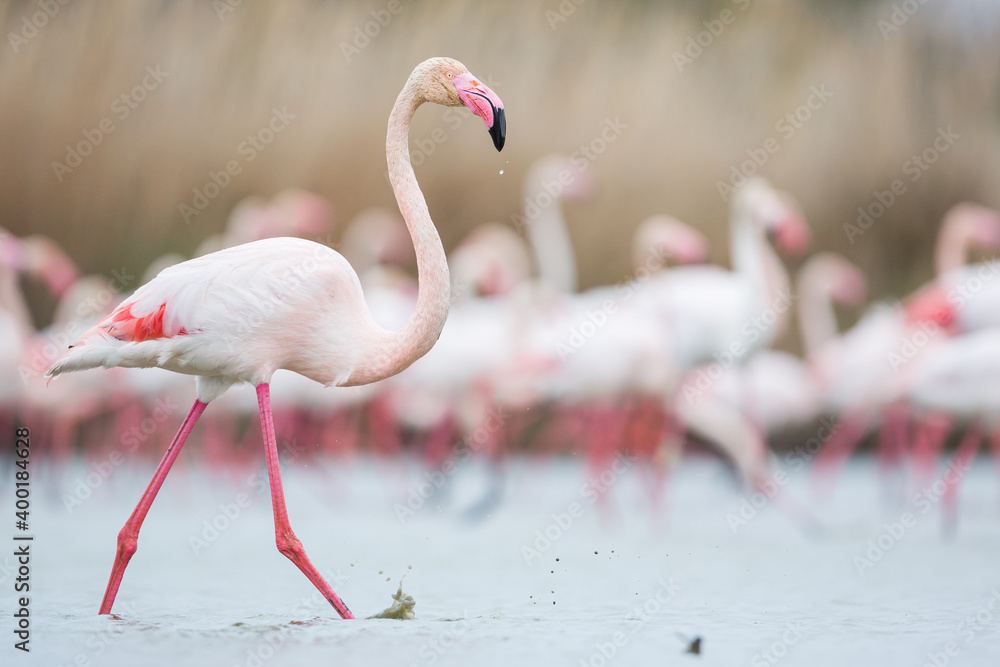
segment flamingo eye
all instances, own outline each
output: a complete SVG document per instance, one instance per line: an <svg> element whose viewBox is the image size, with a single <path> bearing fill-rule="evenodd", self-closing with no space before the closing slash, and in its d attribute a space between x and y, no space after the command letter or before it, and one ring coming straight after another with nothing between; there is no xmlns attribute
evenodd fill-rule
<svg viewBox="0 0 1000 667"><path fill-rule="evenodd" d="M446 75L448 79L452 79L453 77L453 73L451 72L447 72Z"/></svg>

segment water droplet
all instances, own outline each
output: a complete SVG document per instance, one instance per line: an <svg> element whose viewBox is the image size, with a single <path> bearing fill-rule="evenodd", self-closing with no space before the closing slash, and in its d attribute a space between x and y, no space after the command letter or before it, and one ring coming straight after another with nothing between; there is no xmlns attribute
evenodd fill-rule
<svg viewBox="0 0 1000 667"><path fill-rule="evenodd" d="M503 175L504 171L502 168L499 172L500 175Z"/></svg>

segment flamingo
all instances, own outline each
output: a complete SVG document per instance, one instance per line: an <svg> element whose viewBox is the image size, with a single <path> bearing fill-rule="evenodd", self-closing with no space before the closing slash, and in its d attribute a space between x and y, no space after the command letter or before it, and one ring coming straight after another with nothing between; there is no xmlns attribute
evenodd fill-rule
<svg viewBox="0 0 1000 667"><path fill-rule="evenodd" d="M919 472L918 487L928 486L936 457L951 424L951 420L956 417L967 423L965 434L944 477L943 512L945 531L953 531L955 523L958 486L980 447L984 430L991 439L994 450L1000 459L1000 392L995 381L1000 368L1000 329L993 328L955 337L937 344L916 360L906 378L906 396L911 406L923 413L929 412L931 416L921 415L920 427L934 434L923 434L925 451Z"/></svg>
<svg viewBox="0 0 1000 667"><path fill-rule="evenodd" d="M1000 272L996 259L974 264L967 264L970 249L974 246L996 250L1000 245L1000 212L970 203L960 203L949 209L943 220L935 248L935 278L905 300L908 318L918 323L933 320L953 332L975 331L1000 325L1000 280L994 280Z"/></svg>
<svg viewBox="0 0 1000 667"><path fill-rule="evenodd" d="M730 250L733 271L710 265L686 267L659 273L638 290L645 308L657 314L679 366L688 370L703 362L737 361L747 358L754 350L768 346L780 336L789 319L790 281L781 261L766 240L769 234L787 255L802 255L810 242L809 228L789 195L775 189L762 178L753 178L738 190L733 199L730 222L731 241Z"/></svg>
<svg viewBox="0 0 1000 667"><path fill-rule="evenodd" d="M561 202L588 198L595 188L593 178L582 167L569 157L552 154L538 159L532 166L525 180L524 195L524 218L516 220L526 233L531 246L541 282L557 292L564 293L576 292L578 287L576 259L571 240L561 208Z"/></svg>
<svg viewBox="0 0 1000 667"><path fill-rule="evenodd" d="M229 247L261 239L283 236L292 236L317 238L329 233L333 226L334 216L332 204L322 196L296 188L288 188L278 193L269 201L257 196L248 197L238 202L231 212L224 231L204 239L193 254L197 257Z"/></svg>
<svg viewBox="0 0 1000 667"><path fill-rule="evenodd" d="M807 361L789 353L770 349L755 352L743 366L731 366L700 392L687 392L695 403L721 401L740 408L755 427L765 435L785 428L807 424L820 416L822 406L819 386ZM807 358L837 336L837 324L833 304L858 306L863 303L867 290L867 281L861 270L837 254L825 252L811 256L798 273L798 322ZM700 378L694 373L692 379L696 383Z"/></svg>
<svg viewBox="0 0 1000 667"><path fill-rule="evenodd" d="M656 216L641 223L632 243L636 274L634 281L573 294L558 294L541 288L534 296L542 301L541 306L521 315L527 332L518 346L517 356L495 380L498 402L514 409L537 400L561 406L551 430L568 430L581 416L588 422L586 451L590 468L598 472L613 458L616 448L620 446L633 410L637 418L632 428L645 443L648 432L658 436L664 421L657 407L674 391L677 379L676 368L664 352L660 330L652 313L636 303L644 281L655 281L664 257L692 263L704 261L708 243L698 231L666 216ZM586 338L576 330L582 326L590 334ZM647 448L652 458L655 446Z"/></svg>
<svg viewBox="0 0 1000 667"><path fill-rule="evenodd" d="M902 345L918 336L928 336L928 345L914 352L917 360L956 330L975 329L987 326L982 321L972 325L965 315L984 311L973 306L987 305L990 300L990 283L960 308L956 307L956 284L968 284L966 278L990 264L964 266L972 246L995 246L1000 238L1000 220L995 212L972 204L959 204L949 210L942 222L935 248L935 267L939 273L936 278L899 304L877 304L846 334L825 344L811 356L828 408L841 416L842 427L816 458L816 472L822 484L817 490L829 492L835 471L847 458L873 424L882 421L881 454L884 464L898 459L906 448L907 428L905 407L902 402L913 360L900 367ZM924 470L946 433L935 416L919 423L917 433L918 466ZM941 336L928 335L927 325L943 328Z"/></svg>
<svg viewBox="0 0 1000 667"><path fill-rule="evenodd" d="M416 66L407 80L389 116L386 146L390 183L416 249L419 286L416 312L400 331L387 331L377 324L365 304L359 279L347 261L328 246L297 238L264 239L219 251L170 267L125 300L112 314L82 335L63 357L46 372L48 376L97 367L156 367L196 376L197 397L138 504L118 536L117 554L99 613L110 613L127 564L137 549L138 530L184 442L207 405L236 383L250 383L256 388L272 500L277 548L305 574L344 619L354 616L310 561L289 523L282 487L271 409L269 384L276 369L289 369L327 386L354 386L372 383L402 371L432 348L446 320L449 304L449 276L444 250L409 160L408 139L410 120L421 104L429 102L451 107L464 105L483 120L498 151L505 141L505 113L501 99L455 59L433 57Z"/></svg>

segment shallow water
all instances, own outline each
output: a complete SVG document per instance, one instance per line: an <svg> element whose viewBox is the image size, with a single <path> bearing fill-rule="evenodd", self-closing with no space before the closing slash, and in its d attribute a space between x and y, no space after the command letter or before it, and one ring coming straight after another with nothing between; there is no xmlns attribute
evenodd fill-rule
<svg viewBox="0 0 1000 667"><path fill-rule="evenodd" d="M4 631L3 664L71 665L503 665L541 662L570 665L643 664L770 665L919 664L994 665L1000 650L1000 486L993 461L982 460L968 474L961 493L961 520L954 538L944 539L938 503L912 505L912 491L900 506L881 502L876 467L866 460L850 465L830 501L816 504L824 532L809 537L770 505L734 530L730 525L744 498L718 464L695 461L683 464L659 517L653 515L641 472L634 466L613 479L607 504L592 503L582 468L573 462L515 463L506 476L504 502L476 521L465 513L488 479L477 467L461 468L442 492L415 485L426 478L418 466L380 462L283 464L291 522L310 556L358 617L386 608L405 574L405 591L416 599L416 620L340 620L307 579L274 548L270 499L258 470L226 473L222 479L200 468L177 465L150 512L115 604L116 617L97 616L120 528L147 482L152 466L121 467L69 512L59 492L73 490L86 469L63 470L59 482L36 475L33 488L32 632L30 656L14 651L10 631ZM0 558L5 624L10 628L11 558ZM3 516L13 514L10 468L1 471ZM793 476L789 491L806 497L806 475ZM691 637L703 638L700 657L683 653ZM413 488L413 514L401 512ZM880 538L887 551L867 553Z"/></svg>

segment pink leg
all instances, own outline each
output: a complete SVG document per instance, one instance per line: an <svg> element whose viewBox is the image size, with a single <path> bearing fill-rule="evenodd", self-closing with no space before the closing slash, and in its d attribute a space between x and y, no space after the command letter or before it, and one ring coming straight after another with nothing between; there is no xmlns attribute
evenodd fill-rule
<svg viewBox="0 0 1000 667"><path fill-rule="evenodd" d="M319 590L344 619L354 619L353 615L309 560L300 542L291 529L288 518L280 475L278 456L271 410L268 384L264 383L256 387L260 411L260 417L265 446L265 450L274 516L276 542L278 550L295 564Z"/></svg>
<svg viewBox="0 0 1000 667"><path fill-rule="evenodd" d="M883 474L888 474L899 467L905 455L908 442L908 419L905 405L895 404L884 409L882 413L882 425L880 429L880 436L879 461Z"/></svg>
<svg viewBox="0 0 1000 667"><path fill-rule="evenodd" d="M401 435L393 413L388 403L388 399L377 395L368 405L368 431L372 449L378 454L388 456L394 456L399 454L402 448Z"/></svg>
<svg viewBox="0 0 1000 667"><path fill-rule="evenodd" d="M929 484L936 466L938 457L952 424L952 417L944 413L933 413L919 419L914 434L914 464L916 476L916 484L918 488L924 488Z"/></svg>
<svg viewBox="0 0 1000 667"><path fill-rule="evenodd" d="M443 418L441 422L433 427L427 439L424 455L426 464L430 469L439 470L445 463L451 454L456 430L456 420L453 415L449 414Z"/></svg>
<svg viewBox="0 0 1000 667"><path fill-rule="evenodd" d="M879 433L879 449L878 456L880 473L882 480L882 487L883 499L890 502L898 501L903 495L903 484L902 467L909 442L909 427L907 410L905 405L896 403L882 409L882 422Z"/></svg>
<svg viewBox="0 0 1000 667"><path fill-rule="evenodd" d="M626 412L616 403L590 406L590 415L587 456L589 465L589 471L593 479L597 478L610 467L614 460L618 449L623 439L627 416ZM608 490L602 484L596 488L599 505L607 508Z"/></svg>
<svg viewBox="0 0 1000 667"><path fill-rule="evenodd" d="M832 490L834 478L838 470L846 461L857 446L864 434L869 424L868 418L862 415L848 413L841 418L841 428L825 445L816 458L814 470L814 493L820 497L828 496Z"/></svg>
<svg viewBox="0 0 1000 667"><path fill-rule="evenodd" d="M953 532L957 510L957 490L962 478L971 466L982 442L982 435L979 424L973 424L969 426L957 449L948 471L944 477L946 486L942 500L942 504L945 522L945 531Z"/></svg>
<svg viewBox="0 0 1000 667"><path fill-rule="evenodd" d="M152 479L143 494L137 506L118 535L118 549L113 568L99 614L110 613L126 568L137 547L138 532L163 482L193 427L205 408L207 404L196 400L157 468Z"/></svg>

